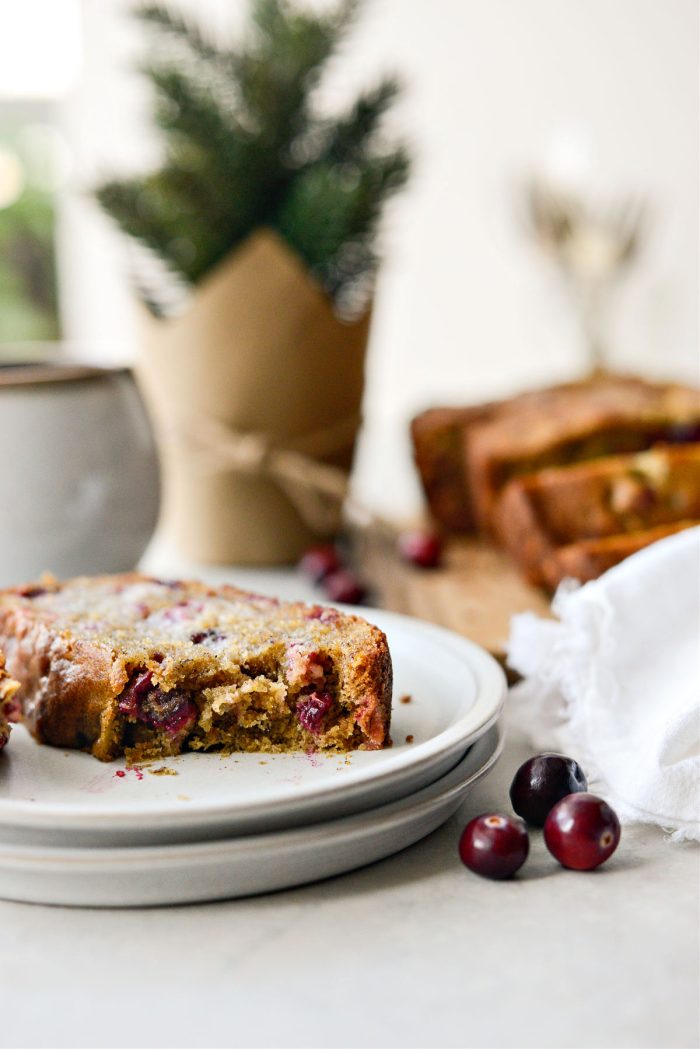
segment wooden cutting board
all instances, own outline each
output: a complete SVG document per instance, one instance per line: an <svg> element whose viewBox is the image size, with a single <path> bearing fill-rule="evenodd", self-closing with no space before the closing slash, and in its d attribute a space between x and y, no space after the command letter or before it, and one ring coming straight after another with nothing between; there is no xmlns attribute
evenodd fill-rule
<svg viewBox="0 0 700 1049"><path fill-rule="evenodd" d="M524 581L508 557L500 550L482 540L470 539L453 539L447 544L443 566L435 569L423 569L406 564L397 554L393 545L385 540L364 537L358 543L358 553L363 576L371 585L381 607L415 616L453 630L470 638L503 660L511 616L517 612L531 611L543 616L549 616L549 601L545 594Z"/></svg>

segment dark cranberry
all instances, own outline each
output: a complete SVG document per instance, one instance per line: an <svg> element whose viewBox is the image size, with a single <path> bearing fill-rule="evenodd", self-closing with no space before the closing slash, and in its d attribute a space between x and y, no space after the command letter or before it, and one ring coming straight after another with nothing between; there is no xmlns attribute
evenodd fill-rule
<svg viewBox="0 0 700 1049"><path fill-rule="evenodd" d="M620 825L617 815L604 800L590 793L574 793L560 800L551 810L544 825L544 840L550 852L565 867L577 870L590 870L596 868L611 856L620 841Z"/></svg>
<svg viewBox="0 0 700 1049"><path fill-rule="evenodd" d="M135 718L139 717L139 711L140 701L148 692L151 687L152 677L151 672L146 670L138 673L134 676L122 694L119 699L119 708L120 712L128 717Z"/></svg>
<svg viewBox="0 0 700 1049"><path fill-rule="evenodd" d="M313 734L318 734L322 729L324 719L332 705L332 698L329 694L315 692L310 695L302 698L298 703L296 709L297 718L304 729Z"/></svg>
<svg viewBox="0 0 700 1049"><path fill-rule="evenodd" d="M29 599L33 599L48 593L47 588L39 585L27 585L19 589L19 595Z"/></svg>
<svg viewBox="0 0 700 1049"><path fill-rule="evenodd" d="M340 569L326 576L324 583L324 588L327 595L332 601L350 604L357 604L362 602L366 594L364 587L354 573L346 569Z"/></svg>
<svg viewBox="0 0 700 1049"><path fill-rule="evenodd" d="M498 880L510 877L522 866L529 852L529 840L527 830L522 822L506 815L498 814L485 814L472 819L465 828L459 841L459 853L463 863L472 871L484 877Z"/></svg>
<svg viewBox="0 0 700 1049"><path fill-rule="evenodd" d="M214 642L222 640L224 635L216 629L211 628L206 630L196 632L191 635L190 639L192 643L197 644L205 643L210 641Z"/></svg>
<svg viewBox="0 0 700 1049"><path fill-rule="evenodd" d="M700 424L696 421L688 421L686 422L679 422L670 425L662 439L670 443L687 443L700 441Z"/></svg>
<svg viewBox="0 0 700 1049"><path fill-rule="evenodd" d="M119 700L119 711L130 719L141 721L149 727L175 735L192 725L196 719L198 712L188 693L177 689L166 692L152 684L152 675L150 671L142 671L134 676Z"/></svg>
<svg viewBox="0 0 700 1049"><path fill-rule="evenodd" d="M165 692L158 688L154 688L148 692L147 696L142 700L138 716L140 720L150 727L160 731L164 731L170 735L176 735L194 724L198 713L197 708L187 693L177 690Z"/></svg>
<svg viewBox="0 0 700 1049"><path fill-rule="evenodd" d="M442 559L443 545L440 536L433 532L421 531L411 531L403 534L399 537L398 544L399 551L404 560L421 567L426 568L438 567Z"/></svg>
<svg viewBox="0 0 700 1049"><path fill-rule="evenodd" d="M335 572L342 568L342 563L337 550L333 544L328 543L310 547L304 554L299 563L300 568L313 582L318 583L325 579L330 573Z"/></svg>
<svg viewBox="0 0 700 1049"><path fill-rule="evenodd" d="M587 790L587 783L585 775L576 761L562 755L551 753L544 753L529 759L517 771L510 788L510 799L515 812L533 826L542 827L551 808L562 798L570 794Z"/></svg>

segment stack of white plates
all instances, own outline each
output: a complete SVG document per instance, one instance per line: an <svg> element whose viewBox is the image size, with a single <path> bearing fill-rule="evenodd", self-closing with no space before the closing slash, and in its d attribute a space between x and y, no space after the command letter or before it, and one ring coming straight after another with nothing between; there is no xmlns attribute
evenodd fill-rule
<svg viewBox="0 0 700 1049"><path fill-rule="evenodd" d="M90 906L139 906L230 898L294 886L347 871L395 853L435 830L456 810L474 783L490 770L500 754L502 742L498 721L506 689L504 675L494 660L476 645L440 628L395 614L367 608L360 613L387 632L394 665L393 746L385 751L340 755L190 754L138 769L127 769L122 761L103 766L87 755L37 746L20 726L0 761L0 897L33 902Z"/></svg>

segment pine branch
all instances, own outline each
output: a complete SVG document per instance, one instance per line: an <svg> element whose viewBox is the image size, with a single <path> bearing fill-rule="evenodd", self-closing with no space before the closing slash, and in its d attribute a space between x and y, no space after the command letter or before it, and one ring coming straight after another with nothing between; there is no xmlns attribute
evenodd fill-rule
<svg viewBox="0 0 700 1049"><path fill-rule="evenodd" d="M362 279L376 264L376 256L371 246L382 209L388 195L398 189L407 180L409 163L405 150L397 151L368 161L355 177L349 177L343 168L323 163L311 167L296 180L277 218L277 225L281 233L296 249L331 295L337 295L348 282Z"/></svg>
<svg viewBox="0 0 700 1049"><path fill-rule="evenodd" d="M155 91L155 119L164 140L164 164L146 177L109 181L97 191L97 199L123 231L151 254L155 269L160 258L165 271L192 285L261 224L275 226L313 271L329 294L341 304L366 291L376 269L377 255L374 244L384 203L406 181L409 166L405 149L381 153L377 135L383 118L399 91L395 78L388 77L363 95L337 120L319 119L312 110L312 93L328 61L345 36L360 5L359 0L342 0L321 16L299 7L292 0L253 0L249 38L238 49L216 45L192 21L158 2L141 4L135 15L151 29L157 47L144 71ZM158 305L141 281L154 310Z"/></svg>
<svg viewBox="0 0 700 1049"><path fill-rule="evenodd" d="M365 153L385 114L400 92L400 85L395 77L387 77L375 88L360 96L344 118L327 122L327 130L328 138L323 151L323 159L331 163L342 163L356 161L358 157Z"/></svg>
<svg viewBox="0 0 700 1049"><path fill-rule="evenodd" d="M206 60L225 61L226 55L218 48L204 35L196 24L182 15L179 11L175 11L160 3L144 3L134 8L133 15L158 32L168 36L187 47L190 52L197 56Z"/></svg>

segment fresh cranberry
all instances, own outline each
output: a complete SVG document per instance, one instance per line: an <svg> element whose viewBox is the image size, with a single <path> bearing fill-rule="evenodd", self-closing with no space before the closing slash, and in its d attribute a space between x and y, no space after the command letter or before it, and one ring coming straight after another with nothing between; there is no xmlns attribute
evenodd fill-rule
<svg viewBox="0 0 700 1049"><path fill-rule="evenodd" d="M326 576L324 580L324 588L327 595L332 601L350 604L360 604L364 599L367 593L361 583L354 573L347 569L340 569Z"/></svg>
<svg viewBox="0 0 700 1049"><path fill-rule="evenodd" d="M465 828L459 841L459 853L463 863L472 871L484 877L498 880L510 877L522 866L529 852L529 840L527 830L522 822L506 815L498 814L485 814L472 819Z"/></svg>
<svg viewBox="0 0 700 1049"><path fill-rule="evenodd" d="M337 550L333 544L328 543L312 546L306 551L299 562L299 567L314 583L318 583L325 579L328 575L342 568L342 563Z"/></svg>
<svg viewBox="0 0 700 1049"><path fill-rule="evenodd" d="M420 567L427 568L437 567L441 562L443 550L442 540L437 533L425 531L411 531L402 534L399 538L398 543L399 552L405 560Z"/></svg>
<svg viewBox="0 0 700 1049"><path fill-rule="evenodd" d="M533 757L520 766L512 782L510 789L510 799L515 812L533 826L543 827L548 813L559 800L570 794L587 790L587 780L582 770L576 761L565 756L553 753L544 753Z"/></svg>
<svg viewBox="0 0 700 1049"><path fill-rule="evenodd" d="M297 718L304 729L313 734L318 734L322 729L324 719L332 705L332 698L329 694L315 692L303 698L298 703L296 709Z"/></svg>
<svg viewBox="0 0 700 1049"><path fill-rule="evenodd" d="M574 793L560 800L551 810L544 825L544 838L546 846L555 858L565 867L577 870L592 870L608 859L616 849L620 839L620 825L617 815L604 800L590 793Z"/></svg>

